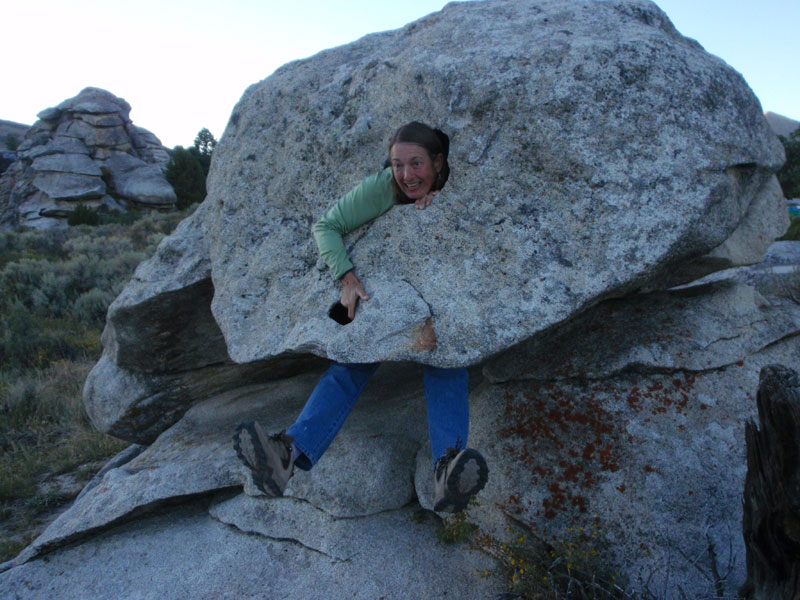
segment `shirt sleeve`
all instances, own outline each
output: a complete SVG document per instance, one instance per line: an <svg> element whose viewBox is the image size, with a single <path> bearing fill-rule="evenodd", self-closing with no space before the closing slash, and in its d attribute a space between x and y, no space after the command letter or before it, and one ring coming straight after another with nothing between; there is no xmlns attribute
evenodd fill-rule
<svg viewBox="0 0 800 600"><path fill-rule="evenodd" d="M336 202L313 227L313 234L321 256L330 269L334 278L339 279L353 268L343 242L343 236L369 221L387 212L394 204L394 196L391 185L391 168L386 169L367 178Z"/></svg>

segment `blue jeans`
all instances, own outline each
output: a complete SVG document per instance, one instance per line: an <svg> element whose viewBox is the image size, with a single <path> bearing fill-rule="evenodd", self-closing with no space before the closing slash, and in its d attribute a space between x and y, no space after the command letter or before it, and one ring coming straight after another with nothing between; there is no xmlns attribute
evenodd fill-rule
<svg viewBox="0 0 800 600"><path fill-rule="evenodd" d="M333 363L323 376L313 391L297 420L286 432L294 438L295 445L302 453L295 464L298 468L309 470L320 458L338 433L379 363L359 363L347 364ZM434 461L443 455L448 447L462 446L466 443L469 427L468 374L465 368L450 369L426 366L424 368L424 379L430 442Z"/></svg>

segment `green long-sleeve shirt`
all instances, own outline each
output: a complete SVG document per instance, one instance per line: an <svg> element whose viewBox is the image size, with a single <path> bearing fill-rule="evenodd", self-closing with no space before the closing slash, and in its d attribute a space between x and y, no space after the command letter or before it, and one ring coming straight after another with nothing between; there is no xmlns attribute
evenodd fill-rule
<svg viewBox="0 0 800 600"><path fill-rule="evenodd" d="M366 178L358 185L336 202L313 227L313 234L321 256L330 269L334 278L339 279L353 268L343 242L343 236L369 221L387 212L395 203L391 182L392 174L391 168L387 168L382 171Z"/></svg>

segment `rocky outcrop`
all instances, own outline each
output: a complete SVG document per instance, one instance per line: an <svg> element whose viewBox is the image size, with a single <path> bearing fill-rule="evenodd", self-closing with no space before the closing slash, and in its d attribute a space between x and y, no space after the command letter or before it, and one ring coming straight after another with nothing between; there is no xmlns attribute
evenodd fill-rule
<svg viewBox="0 0 800 600"><path fill-rule="evenodd" d="M509 351L505 373L500 358L471 370L471 444L484 452L492 469L490 482L469 514L488 536L508 542L507 519L530 528L534 535L564 540L580 528L593 534L583 547L601 552L609 564L622 565L627 589L712 594L714 571L726 573L724 588L732 593L744 578L744 551L741 535L741 495L745 472L743 424L756 413L754 400L760 368L771 363L800 364L798 288L800 265L764 265L727 271L712 282L603 302L561 332L554 332L546 347L522 346ZM323 460L312 472L296 474L284 499L268 500L243 494L239 486L254 494L229 442L232 429L242 420L258 419L276 430L290 425L320 375L319 365L298 375L215 394L196 404L145 449L138 449L92 482L79 500L30 546L14 565L47 553L49 560L11 569L0 577L0 590L12 589L21 578L45 579L52 565L69 566L90 552L122 547L122 539L136 531L149 555L184 534L184 508L169 508L177 499L203 497L203 505L192 508L192 531L214 532L222 522L247 535L225 538L228 549L242 547L255 533L268 548L281 547L335 561L344 578L369 578L368 569L357 560L339 563L352 555L352 535L373 540L431 534L434 521L414 533L406 530L409 504L431 509L433 493L420 366L386 364L374 375L359 406ZM471 551L453 556L446 547L422 545L418 561L448 560L446 567L468 577L479 560ZM460 592L464 598L487 598L504 587L496 572L488 579L473 579L482 588ZM313 560L291 570L298 586L308 585L326 569ZM124 524L154 511L176 522L171 537L147 520ZM197 573L188 578L190 586L217 585L227 577L223 571ZM560 357L569 360L563 369L552 367ZM277 556L269 564L284 569ZM152 406L166 406L163 397Z"/></svg>
<svg viewBox="0 0 800 600"><path fill-rule="evenodd" d="M584 3L544 1L458 3L397 31L378 34L286 66L244 94L215 152L206 201L165 240L110 307L103 339L105 353L85 384L87 410L98 428L146 446L109 469L0 576L0 591L14 591L70 569L91 555L135 547L160 565L145 571L201 595L229 582L227 557L198 572L170 571L183 553L173 545L187 532L258 564L252 579L262 584L267 562L278 592L312 598L351 597L351 581L365 582L365 597L487 598L507 590L506 582L471 551L430 545L433 493L420 364L470 366L471 446L482 449L490 466L490 481L469 516L502 549L509 525L547 542L577 541L620 571L626 589L644 596L707 597L734 593L744 576L740 501L745 472L744 423L754 415L758 373L764 365L800 363L800 276L793 248L777 246L759 266L770 242L786 228L787 217L774 176L784 156L752 93L738 74L676 31L655 4L636 0ZM451 134L451 181L425 212L398 207L347 237L347 247L372 297L344 327L326 316L339 291L316 257L309 226L338 195L381 164L392 128L413 118L431 122ZM242 420L257 419L276 431L292 423L321 372L316 359L386 361L324 459L311 472L296 474L284 499L256 498L230 445L231 430ZM393 580L373 585L363 554L383 561L385 539L394 542L393 567L423 588L396 588ZM140 559L115 589L134 597ZM411 511L424 516L421 531L408 526ZM335 572L343 587L317 588ZM80 590L71 574L58 591ZM244 583L232 593L247 597L253 589ZM434 330L436 346L419 343ZM173 518L172 536L160 530ZM474 569L493 573L469 579Z"/></svg>
<svg viewBox="0 0 800 600"><path fill-rule="evenodd" d="M131 205L170 209L177 200L174 191L163 175L169 158L166 150L152 133L134 125L128 116L132 107L124 100L98 88L86 88L77 96L38 113L39 119L27 132L18 149L18 159L7 171L0 182L1 225L20 225L38 228L48 228L63 222L79 203L95 208L119 210Z"/></svg>

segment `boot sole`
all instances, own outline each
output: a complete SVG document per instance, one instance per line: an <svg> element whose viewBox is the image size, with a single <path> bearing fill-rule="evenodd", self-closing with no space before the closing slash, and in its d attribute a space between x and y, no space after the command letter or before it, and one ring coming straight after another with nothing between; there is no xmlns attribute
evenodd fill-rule
<svg viewBox="0 0 800 600"><path fill-rule="evenodd" d="M283 492L272 478L273 470L269 465L266 453L261 442L261 437L258 426L253 420L239 424L233 437L234 445L238 458L250 471L253 484L266 495L272 497L283 497ZM250 437L249 443L252 447L253 453L252 459L255 464L251 464L251 460L242 449L242 437L244 433Z"/></svg>
<svg viewBox="0 0 800 600"><path fill-rule="evenodd" d="M471 497L482 491L488 480L488 466L484 458L476 449L465 449L451 472L447 482L446 494L434 507L434 511L455 513L463 511L467 506ZM468 490L462 493L459 489L461 476L469 461L477 462L478 477L476 483Z"/></svg>

